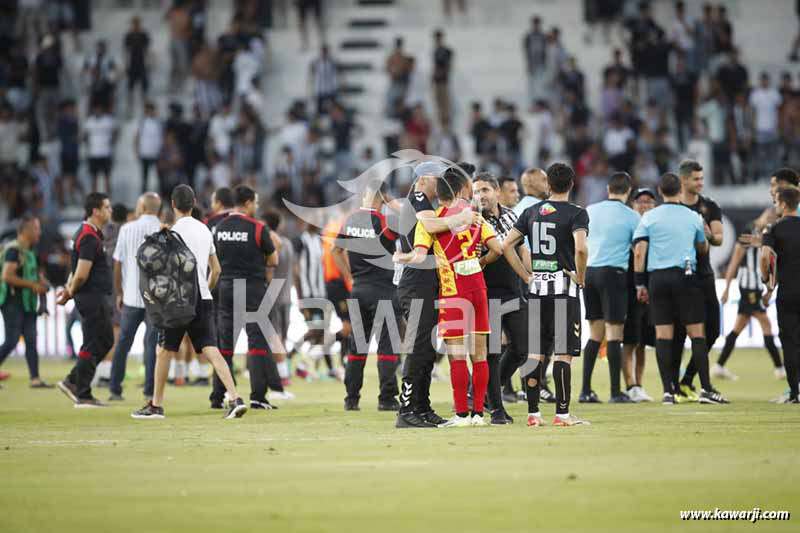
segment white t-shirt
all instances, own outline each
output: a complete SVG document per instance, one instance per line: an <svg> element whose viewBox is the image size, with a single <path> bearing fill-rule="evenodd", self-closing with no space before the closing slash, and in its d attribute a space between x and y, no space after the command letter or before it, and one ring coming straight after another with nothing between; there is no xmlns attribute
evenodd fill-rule
<svg viewBox="0 0 800 533"><path fill-rule="evenodd" d="M92 115L87 118L84 126L88 136L88 155L92 158L98 158L111 157L112 153L112 143L114 130L115 126L113 118L109 115L96 116Z"/></svg>
<svg viewBox="0 0 800 533"><path fill-rule="evenodd" d="M753 90L749 100L750 104L755 110L755 130L761 132L773 132L777 131L778 125L778 108L782 101L781 95L776 89L772 88L765 89L760 87Z"/></svg>
<svg viewBox="0 0 800 533"><path fill-rule="evenodd" d="M604 148L607 154L612 156L623 153L627 150L627 142L634 137L634 132L629 128L625 127L618 129L609 129L606 133L603 142Z"/></svg>
<svg viewBox="0 0 800 533"><path fill-rule="evenodd" d="M183 239L185 243L195 256L197 263L197 271L201 297L204 300L211 300L212 296L208 284L207 274L208 274L209 257L216 254L213 238L211 232L206 225L190 216L178 220L173 226L172 230L179 234Z"/></svg>
<svg viewBox="0 0 800 533"><path fill-rule="evenodd" d="M220 157L227 157L230 153L232 142L231 136L237 125L236 117L232 112L227 115L217 114L213 116L209 124L209 130L208 134L212 141L214 149Z"/></svg>
<svg viewBox="0 0 800 533"><path fill-rule="evenodd" d="M146 159L154 159L158 157L162 147L163 136L161 123L157 118L151 117L144 117L140 123L139 129L138 146L139 156Z"/></svg>

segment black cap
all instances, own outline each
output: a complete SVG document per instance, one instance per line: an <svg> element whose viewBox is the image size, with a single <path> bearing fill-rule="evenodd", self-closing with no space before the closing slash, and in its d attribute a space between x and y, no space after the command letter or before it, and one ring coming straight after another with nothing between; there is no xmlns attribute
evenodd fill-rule
<svg viewBox="0 0 800 533"><path fill-rule="evenodd" d="M639 197L643 195L647 195L651 196L654 200L656 200L656 196L652 190L648 188L640 188L635 191L633 198L635 200L639 198Z"/></svg>

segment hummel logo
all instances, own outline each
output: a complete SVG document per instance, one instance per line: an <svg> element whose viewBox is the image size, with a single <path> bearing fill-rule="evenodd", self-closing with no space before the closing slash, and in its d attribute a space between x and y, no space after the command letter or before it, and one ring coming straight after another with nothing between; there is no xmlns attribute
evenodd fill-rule
<svg viewBox="0 0 800 533"><path fill-rule="evenodd" d="M579 323L575 323L574 326L574 333L576 336L580 336L580 325Z"/></svg>

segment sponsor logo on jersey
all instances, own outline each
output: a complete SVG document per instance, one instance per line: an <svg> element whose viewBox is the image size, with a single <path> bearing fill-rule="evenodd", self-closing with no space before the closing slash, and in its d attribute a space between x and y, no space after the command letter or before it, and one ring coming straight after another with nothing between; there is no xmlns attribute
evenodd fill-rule
<svg viewBox="0 0 800 533"><path fill-rule="evenodd" d="M549 271L553 272L558 270L558 261L552 261L536 259L537 260L532 260L531 265L533 271Z"/></svg>
<svg viewBox="0 0 800 533"><path fill-rule="evenodd" d="M346 229L345 234L349 237L364 238L373 239L376 237L376 233L374 229L370 228L365 228L349 226Z"/></svg>
<svg viewBox="0 0 800 533"><path fill-rule="evenodd" d="M545 216L553 213L556 212L556 208L551 205L552 204L546 203L539 207L539 214Z"/></svg>
<svg viewBox="0 0 800 533"><path fill-rule="evenodd" d="M238 242L248 242L248 232L226 231L218 231L216 234L216 238L221 241Z"/></svg>

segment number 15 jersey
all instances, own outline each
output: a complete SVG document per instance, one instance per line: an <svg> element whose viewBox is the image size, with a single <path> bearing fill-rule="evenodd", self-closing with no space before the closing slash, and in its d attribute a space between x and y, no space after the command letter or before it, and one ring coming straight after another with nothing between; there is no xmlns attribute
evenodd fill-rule
<svg viewBox="0 0 800 533"><path fill-rule="evenodd" d="M531 267L533 275L529 290L530 294L538 296L561 296L578 297L578 287L562 270L575 271L575 250L573 232L583 229L588 233L589 217L585 209L569 202L548 200L527 208L520 216L515 227L523 236L527 237L531 255Z"/></svg>

